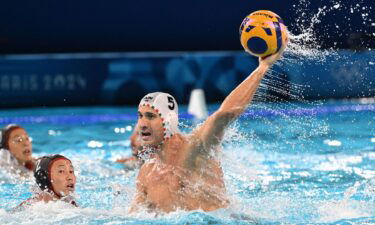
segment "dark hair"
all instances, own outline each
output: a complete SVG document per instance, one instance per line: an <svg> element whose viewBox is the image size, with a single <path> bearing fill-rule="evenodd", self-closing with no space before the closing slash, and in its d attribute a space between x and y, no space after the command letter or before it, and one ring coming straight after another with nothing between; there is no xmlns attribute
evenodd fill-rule
<svg viewBox="0 0 375 225"><path fill-rule="evenodd" d="M39 186L42 191L46 190L52 192L53 192L58 196L60 196L60 194L55 192L53 189L51 181L51 169L53 162L59 159L65 159L69 161L71 161L69 159L64 156L57 154L55 155L51 155L42 157L38 159L36 164L36 168L34 172L34 176L36 180L37 185Z"/></svg>
<svg viewBox="0 0 375 225"><path fill-rule="evenodd" d="M10 124L5 127L6 128L1 129L1 133L0 138L1 139L0 144L0 148L6 149L9 150L8 140L9 140L10 135L12 131L19 128L23 129L22 127L16 124Z"/></svg>

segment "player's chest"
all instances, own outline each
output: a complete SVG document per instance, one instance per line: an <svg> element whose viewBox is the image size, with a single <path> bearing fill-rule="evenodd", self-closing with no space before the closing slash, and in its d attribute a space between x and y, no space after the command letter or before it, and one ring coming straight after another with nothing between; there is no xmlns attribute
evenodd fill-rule
<svg viewBox="0 0 375 225"><path fill-rule="evenodd" d="M170 194L180 191L184 186L184 180L186 180L186 174L180 169L173 166L167 165L159 165L155 164L151 169L147 171L147 173L144 177L143 182L146 187L148 193L152 192L157 194L164 193L170 193Z"/></svg>

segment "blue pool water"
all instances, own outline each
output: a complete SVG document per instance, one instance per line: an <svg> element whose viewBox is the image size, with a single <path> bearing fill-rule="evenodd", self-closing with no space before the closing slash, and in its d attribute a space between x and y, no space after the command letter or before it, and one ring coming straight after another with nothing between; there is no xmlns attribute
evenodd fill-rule
<svg viewBox="0 0 375 225"><path fill-rule="evenodd" d="M35 157L47 154L60 153L72 159L78 180L76 192L79 209L71 208L61 203L37 204L25 212L14 212L10 210L32 195L33 180L15 178L7 173L0 172L0 224L7 224L189 224L242 224L265 223L375 223L375 103L345 102L341 101L309 104L295 103L256 103L227 131L224 142L222 160L226 184L231 201L230 208L208 213L199 211L189 212L182 211L156 216L145 212L129 215L127 212L134 193L134 184L137 171L125 171L120 165L113 162L118 158L130 155L130 144L129 139L136 121L136 108L119 107L97 108L60 108L4 110L0 111L0 123L16 122L24 126L33 139L33 146ZM186 113L186 107L182 107L181 130L186 133L194 128L194 122ZM210 105L210 111L215 110L218 105ZM115 195L118 190L121 194Z"/></svg>

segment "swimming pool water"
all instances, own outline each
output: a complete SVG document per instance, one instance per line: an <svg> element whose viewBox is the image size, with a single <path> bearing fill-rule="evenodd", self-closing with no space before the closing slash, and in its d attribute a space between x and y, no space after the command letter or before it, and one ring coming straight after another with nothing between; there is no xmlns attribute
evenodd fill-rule
<svg viewBox="0 0 375 225"><path fill-rule="evenodd" d="M229 208L207 213L199 211L189 212L180 211L155 217L155 214L145 212L129 215L127 211L135 190L134 182L138 171L125 171L121 165L114 163L115 159L130 155L130 144L129 139L136 121L136 107L103 107L28 109L4 110L0 112L0 123L4 124L14 122L24 126L33 139L33 150L35 156L58 153L70 157L76 170L77 180L76 196L80 209L72 208L62 203L38 204L23 212L13 212L12 209L30 196L35 181L16 178L0 171L0 224L7 224L163 224L236 224L271 223L375 223L375 103L341 102L331 102L307 104L295 103L256 103L235 123L228 130L225 137L222 159L226 185L232 203ZM195 127L194 122L186 113L186 107L181 107L181 130L186 133ZM218 105L210 105L211 111L216 109Z"/></svg>

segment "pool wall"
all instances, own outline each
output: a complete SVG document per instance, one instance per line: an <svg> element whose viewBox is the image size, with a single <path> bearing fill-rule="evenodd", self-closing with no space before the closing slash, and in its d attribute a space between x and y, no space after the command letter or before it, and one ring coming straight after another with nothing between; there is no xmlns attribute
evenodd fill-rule
<svg viewBox="0 0 375 225"><path fill-rule="evenodd" d="M5 55L0 58L0 107L41 106L100 105L136 104L142 96L149 92L160 91L168 92L175 96L178 101L184 103L188 101L191 90L195 88L203 88L208 102L220 101L258 65L257 59L242 52L230 52L190 52L148 53L93 53L21 55ZM297 59L288 61L275 66L276 75L293 84L302 87L299 95L306 99L375 97L375 51L356 53L349 51L341 51L329 57L323 62L311 60L304 62Z"/></svg>

